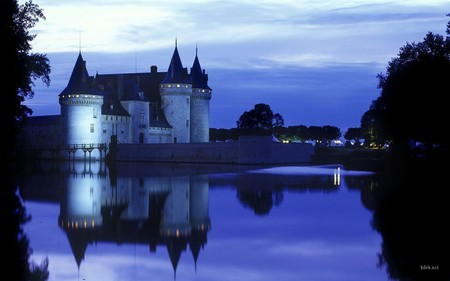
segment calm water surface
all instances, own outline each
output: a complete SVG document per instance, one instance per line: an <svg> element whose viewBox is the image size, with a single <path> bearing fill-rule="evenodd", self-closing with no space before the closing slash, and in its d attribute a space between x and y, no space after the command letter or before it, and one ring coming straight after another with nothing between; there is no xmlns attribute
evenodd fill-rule
<svg viewBox="0 0 450 281"><path fill-rule="evenodd" d="M32 260L39 264L46 256L49 260L50 280L210 280L346 280L389 280L384 267L377 267L382 241L380 234L371 227L373 200L371 195L377 184L373 173L347 170L337 165L323 166L243 167L204 165L137 164L127 163L108 168L102 163L66 162L60 163L45 162L25 167L19 178L24 205L33 219L24 226L33 250Z"/></svg>

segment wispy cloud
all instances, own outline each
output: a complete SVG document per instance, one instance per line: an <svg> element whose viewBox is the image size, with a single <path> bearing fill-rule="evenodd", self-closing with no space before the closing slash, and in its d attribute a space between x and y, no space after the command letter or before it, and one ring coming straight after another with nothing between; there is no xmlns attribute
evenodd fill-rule
<svg viewBox="0 0 450 281"><path fill-rule="evenodd" d="M54 93L55 98L66 83L72 69L76 54L81 46L90 73L123 73L137 71L147 71L151 65L157 65L160 71L166 71L176 38L184 67L191 67L197 45L202 66L209 72L211 86L214 91L211 103L211 126L235 127L235 121L243 111L248 109L258 102L268 102L283 115L289 124L341 124L345 127L359 125L359 119L377 93L375 77L406 42L421 41L428 31L444 34L450 10L450 2L441 0L388 1L380 0L344 0L314 1L310 0L262 1L222 1L212 0L166 1L146 1L142 0L122 1L99 0L84 2L71 0L67 1L37 0L33 1L42 8L47 19L39 23L34 30L38 35L33 42L33 51L47 53L52 59L52 86L48 89L39 88L45 93ZM37 95L30 104L47 109ZM61 64L64 54L70 63ZM322 115L324 111L328 112L325 120Z"/></svg>

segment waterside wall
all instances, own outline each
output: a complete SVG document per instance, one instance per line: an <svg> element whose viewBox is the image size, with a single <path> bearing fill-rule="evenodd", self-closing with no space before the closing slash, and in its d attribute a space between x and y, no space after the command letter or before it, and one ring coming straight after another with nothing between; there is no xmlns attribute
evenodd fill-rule
<svg viewBox="0 0 450 281"><path fill-rule="evenodd" d="M246 137L240 137L238 141L233 142L189 143L153 144L117 144L111 143L108 155L108 160L113 161L163 162L194 163L217 163L240 164L286 164L309 163L314 152L313 144L301 143L289 143L273 142L272 137L260 136L250 136Z"/></svg>

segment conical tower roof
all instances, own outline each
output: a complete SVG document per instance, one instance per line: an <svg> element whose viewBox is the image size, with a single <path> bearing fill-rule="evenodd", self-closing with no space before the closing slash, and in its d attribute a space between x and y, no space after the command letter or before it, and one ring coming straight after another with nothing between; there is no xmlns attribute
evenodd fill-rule
<svg viewBox="0 0 450 281"><path fill-rule="evenodd" d="M182 252L186 250L187 244L187 242L185 238L181 237L169 237L167 243L167 248L174 272L174 277L176 277L176 272L177 268Z"/></svg>
<svg viewBox="0 0 450 281"><path fill-rule="evenodd" d="M208 79L208 75L204 73L200 65L200 63L198 57L198 53L196 49L196 54L193 65L191 69L191 78L192 88L210 89L207 83Z"/></svg>
<svg viewBox="0 0 450 281"><path fill-rule="evenodd" d="M187 72L185 68L184 69L179 55L179 53L177 48L177 44L175 44L175 49L173 54L171 60L167 73L164 80L162 82L163 84L170 83L180 83L189 84L189 82L187 78Z"/></svg>
<svg viewBox="0 0 450 281"><path fill-rule="evenodd" d="M62 91L60 95L71 94L83 93L87 93L98 94L98 92L92 85L92 78L90 77L86 68L86 64L82 56L80 51L75 64L70 78L66 88Z"/></svg>

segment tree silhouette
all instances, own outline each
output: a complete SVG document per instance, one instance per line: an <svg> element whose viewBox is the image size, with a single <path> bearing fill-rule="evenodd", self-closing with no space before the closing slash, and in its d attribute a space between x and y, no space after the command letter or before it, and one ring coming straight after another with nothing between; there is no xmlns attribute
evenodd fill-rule
<svg viewBox="0 0 450 281"><path fill-rule="evenodd" d="M8 110L3 110L1 114L5 132L3 140L3 152L7 155L11 153L11 148L16 142L17 137L20 131L22 121L28 116L32 114L32 110L23 104L25 99L33 97L34 93L33 89L34 81L39 78L48 86L50 82L50 66L46 55L31 52L32 47L31 43L37 35L28 32L41 19L45 19L42 10L30 0L21 5L14 0L5 0L1 2L0 17L1 23L2 53L3 57L8 59L3 61L3 74L5 83L3 83L3 104L7 106Z"/></svg>
<svg viewBox="0 0 450 281"><path fill-rule="evenodd" d="M344 133L344 138L348 141L354 140L355 141L355 145L359 145L360 143L360 141L359 140L363 138L363 136L362 129L359 127L355 128L348 128L345 134Z"/></svg>
<svg viewBox="0 0 450 281"><path fill-rule="evenodd" d="M380 96L372 102L369 111L365 113L361 121L361 126L364 132L369 135L369 139L376 141L391 140L396 147L407 149L410 142L423 142L430 148L437 145L448 147L448 138L444 129L447 125L447 105L444 100L448 93L448 86L446 82L450 76L450 37L428 32L421 43L408 43L400 48L398 55L389 62L385 73L380 73L377 77L379 81L378 88L382 90ZM448 28L446 33L450 36L450 32Z"/></svg>
<svg viewBox="0 0 450 281"><path fill-rule="evenodd" d="M311 138L311 139L316 141L316 146L330 146L332 140L333 140L337 139L341 137L341 133L339 128L338 128L334 126L326 125L324 126L309 126L308 129L309 134Z"/></svg>
<svg viewBox="0 0 450 281"><path fill-rule="evenodd" d="M261 132L272 133L272 129L278 127L282 127L284 124L284 120L282 116L277 113L273 113L269 105L261 103L255 105L253 109L249 111L246 111L242 114L237 122L237 128L243 130L255 132Z"/></svg>
<svg viewBox="0 0 450 281"><path fill-rule="evenodd" d="M48 262L46 258L41 266L30 264L29 260L32 250L29 246L29 240L23 230L23 225L32 218L27 214L18 189L11 175L16 168L12 152L21 128L22 121L33 112L23 104L26 98L32 98L34 94L33 88L35 79L40 78L48 86L50 82L49 76L50 68L46 55L31 53L31 41L36 37L28 31L41 19L45 19L41 9L30 1L20 5L15 0L5 0L0 2L0 35L2 39L2 54L5 59L2 63L4 80L2 94L4 110L0 111L4 129L1 157L5 164L3 168L4 173L1 178L0 199L0 213L2 217L2 233L3 241L7 251L3 251L2 274L10 280L48 280Z"/></svg>

